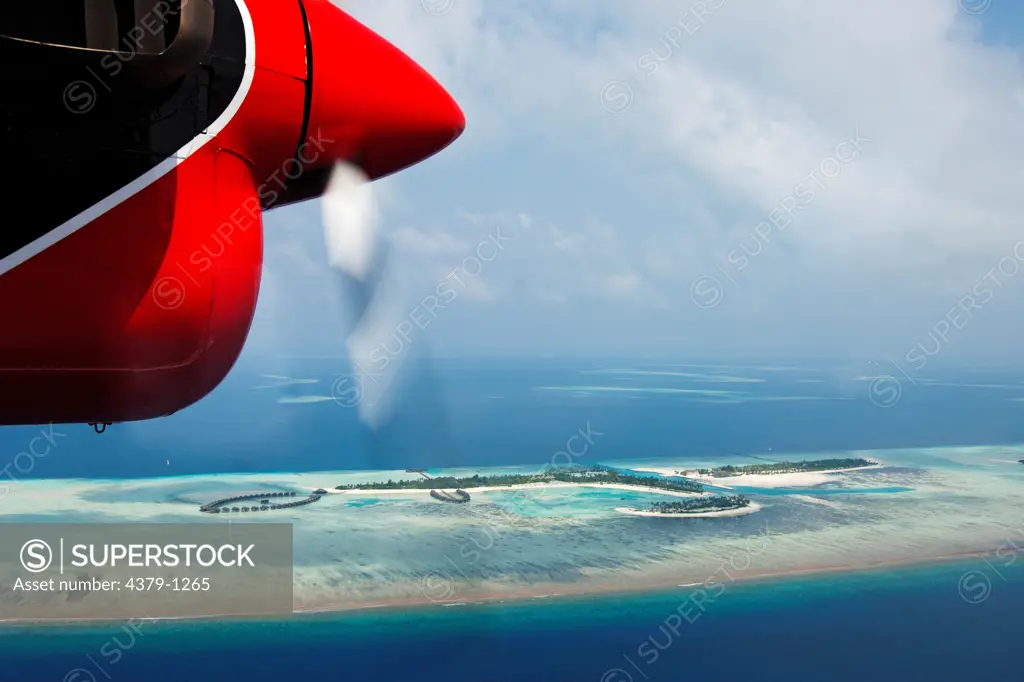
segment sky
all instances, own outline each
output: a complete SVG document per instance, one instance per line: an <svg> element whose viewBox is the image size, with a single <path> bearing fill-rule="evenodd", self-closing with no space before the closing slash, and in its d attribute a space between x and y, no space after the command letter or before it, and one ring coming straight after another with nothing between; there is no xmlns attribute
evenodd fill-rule
<svg viewBox="0 0 1024 682"><path fill-rule="evenodd" d="M448 356L618 356L836 358L855 362L905 358L921 345L943 361L1020 363L1024 267L1024 10L1010 0L648 0L629 4L616 0L349 0L340 6L414 58L450 91L467 115L467 130L449 149L415 167L374 184L382 227L393 244L393 269L410 313L445 282L455 294L419 333L426 353ZM344 355L343 301L326 260L318 200L269 212L265 217L265 267L260 301L244 357Z"/></svg>

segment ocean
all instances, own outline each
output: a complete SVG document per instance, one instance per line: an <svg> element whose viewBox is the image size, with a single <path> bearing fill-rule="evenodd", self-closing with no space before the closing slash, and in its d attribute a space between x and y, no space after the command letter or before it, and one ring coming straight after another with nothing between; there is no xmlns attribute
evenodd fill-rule
<svg viewBox="0 0 1024 682"><path fill-rule="evenodd" d="M5 486L37 478L129 480L135 478L237 473L515 466L541 468L566 450L574 434L591 434L594 444L575 460L588 463L675 458L751 463L799 453L1024 443L1024 374L998 370L968 369L924 376L884 366L691 363L632 359L438 360L398 397L397 420L385 433L369 432L337 389L346 369L340 361L322 359L241 361L223 385L201 404L156 422L114 425L101 435L84 426L22 427L0 430L0 460L7 464ZM485 604L452 603L254 622L152 622L80 626L0 627L0 680L154 680L247 680L306 676L368 680L532 680L636 682L643 680L1024 680L1024 663L1016 646L1024 632L1024 566L1014 545L1009 554L928 565L731 583L698 610L688 600L695 586L648 592L561 596ZM1005 518L1005 533L1024 549L1024 518ZM898 487L864 491L900 495ZM914 461L927 463L929 450L920 451ZM798 491L779 489L767 494L785 496ZM972 468L971 461L943 466Z"/></svg>
<svg viewBox="0 0 1024 682"><path fill-rule="evenodd" d="M118 478L232 472L367 470L546 464L572 434L587 426L601 433L600 457L608 460L673 457L769 457L778 452L811 452L1024 442L1024 371L972 369L920 376L910 368L874 364L734 365L617 359L439 359L396 399L394 427L370 434L335 386L348 370L344 360L243 359L222 385L199 404L163 419L110 426L101 436L85 425L55 426L53 454L14 461L40 431L39 426L0 429L0 459L9 477Z"/></svg>
<svg viewBox="0 0 1024 682"><path fill-rule="evenodd" d="M1008 567L977 561L729 585L701 610L681 607L693 588L680 588L671 592L592 596L467 607L403 609L263 622L194 623L150 622L104 626L0 630L0 681L83 682L114 680L157 682L272 679L428 680L501 682L548 680L561 682L728 681L739 679L774 681L859 682L864 680L1007 681L1024 679L1019 643L1024 631L1019 609L1024 602L1024 561Z"/></svg>

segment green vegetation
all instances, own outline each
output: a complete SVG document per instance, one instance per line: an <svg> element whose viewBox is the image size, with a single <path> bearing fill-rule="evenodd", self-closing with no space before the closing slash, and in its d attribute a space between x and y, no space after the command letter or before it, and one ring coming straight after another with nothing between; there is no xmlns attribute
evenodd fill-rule
<svg viewBox="0 0 1024 682"><path fill-rule="evenodd" d="M549 467L543 472L535 474L514 474L487 476L421 478L406 480L344 485L337 486L336 490L390 490L413 489L417 490L483 488L558 482L644 486L674 492L700 493L705 490L701 484L691 481L669 481L661 478L626 474L596 466L573 466L569 467Z"/></svg>
<svg viewBox="0 0 1024 682"><path fill-rule="evenodd" d="M796 473L858 468L876 465L879 463L870 460L859 458L844 458L809 461L791 462L785 461L774 463L737 466L730 465L709 469L698 469L699 474L715 477L726 477L744 474L773 474Z"/></svg>
<svg viewBox="0 0 1024 682"><path fill-rule="evenodd" d="M741 508L749 506L751 500L741 495L717 495L713 496L696 498L667 502L652 502L648 511L665 514L696 513L706 511L721 511Z"/></svg>

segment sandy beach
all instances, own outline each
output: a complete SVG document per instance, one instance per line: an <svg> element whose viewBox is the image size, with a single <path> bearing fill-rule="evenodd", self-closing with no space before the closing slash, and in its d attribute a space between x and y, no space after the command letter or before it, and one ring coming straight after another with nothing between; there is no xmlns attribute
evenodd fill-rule
<svg viewBox="0 0 1024 682"><path fill-rule="evenodd" d="M696 493L677 491L672 491L650 486L636 486L625 484L558 482L552 483L533 483L517 485L468 488L461 489L468 493L486 494L492 492L514 490L535 490L569 488L593 488L616 489L681 497L692 497L709 496L713 493ZM362 496L393 495L429 495L431 489L383 489L359 488L349 490L341 490L329 489L327 493ZM307 488L311 491L316 488Z"/></svg>
<svg viewBox="0 0 1024 682"><path fill-rule="evenodd" d="M766 488L812 487L837 480L833 475L843 473L881 468L883 463L869 466L808 472L799 472L772 474L740 474L735 476L717 477L699 473L693 470L670 469L663 467L635 468L636 471L658 474L664 476L683 476L689 479L721 488L730 489L737 485Z"/></svg>
<svg viewBox="0 0 1024 682"><path fill-rule="evenodd" d="M744 507L728 509L710 510L688 513L662 513L623 507L615 508L615 511L626 515L650 517L687 518L710 518L744 516L760 511L762 507L756 503L751 502L750 504Z"/></svg>

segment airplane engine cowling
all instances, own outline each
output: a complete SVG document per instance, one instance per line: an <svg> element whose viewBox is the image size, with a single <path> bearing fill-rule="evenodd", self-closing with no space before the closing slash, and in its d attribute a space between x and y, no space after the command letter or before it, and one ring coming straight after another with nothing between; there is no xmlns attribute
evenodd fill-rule
<svg viewBox="0 0 1024 682"><path fill-rule="evenodd" d="M262 262L262 220L252 172L245 161L230 152L210 151L192 157L163 178L76 234L70 236L0 280L0 301L17 290L46 292L35 301L41 307L20 306L21 334L0 336L0 419L7 424L130 421L167 415L203 397L223 379L241 351L255 310Z"/></svg>
<svg viewBox="0 0 1024 682"><path fill-rule="evenodd" d="M298 0L215 0L215 31L206 56L175 87L151 92L122 86L121 57L89 69L74 67L39 81L13 69L0 76L18 95L0 100L0 113L9 127L0 129L0 148L21 164L0 186L9 205L23 207L24 218L0 231L0 424L119 422L159 417L187 407L209 393L229 371L241 351L254 312L262 263L261 186L280 182L305 135L307 56L303 10Z"/></svg>
<svg viewBox="0 0 1024 682"><path fill-rule="evenodd" d="M220 384L240 355L254 315L263 260L261 211L318 196L336 161L354 161L374 179L398 171L439 151L462 133L465 118L450 96L412 60L327 0L201 0L214 9L211 35L209 11L190 10L183 0L135 1L135 25L150 27L177 13L181 19L163 25L163 37L148 33L146 50L117 38L132 3L90 0L90 12L53 14L49 4L18 4L18 14L0 12L0 55L39 53L37 67L0 69L0 87L11 96L0 98L0 148L12 163L0 186L8 207L18 206L0 232L0 425L134 421L164 416L194 404Z"/></svg>

